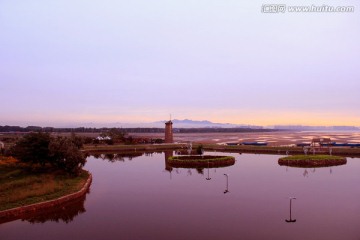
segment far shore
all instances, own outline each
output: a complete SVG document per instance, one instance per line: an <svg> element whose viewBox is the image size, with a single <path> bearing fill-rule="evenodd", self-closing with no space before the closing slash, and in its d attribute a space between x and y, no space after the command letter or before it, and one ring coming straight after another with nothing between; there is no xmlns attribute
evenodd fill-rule
<svg viewBox="0 0 360 240"><path fill-rule="evenodd" d="M123 153L146 152L165 151L169 151L184 150L188 148L186 143L177 144L149 144L127 145L92 145L94 144L84 146L83 151L89 154L114 153ZM267 154L287 155L291 155L304 154L304 151L302 147L280 146L279 147L273 146L232 146L212 144L201 144L205 151L231 152L242 153ZM360 148L340 147L333 147L332 150L332 154L341 156L356 157L360 157ZM320 154L328 153L326 147L320 151L315 153ZM193 143L192 146L194 150L199 145L199 143Z"/></svg>
<svg viewBox="0 0 360 240"><path fill-rule="evenodd" d="M278 131L274 132L255 132L233 133L174 133L174 142L191 142L209 144L223 144L231 142L247 142L252 141L267 142L269 146L290 146L299 143L310 143L313 138L331 138L331 141L334 141L342 143L347 142L352 142L360 143L360 132L347 131L335 132L299 131ZM135 137L156 138L164 138L164 133L131 133L131 135Z"/></svg>
<svg viewBox="0 0 360 240"><path fill-rule="evenodd" d="M321 131L273 131L271 132L241 132L219 133L178 133L174 132L174 142L182 143L186 142L186 143L190 142L208 144L224 144L229 143L250 142L254 141L263 142L267 142L269 146L288 146L295 145L298 143L310 143L313 138L329 138L333 141L340 143L360 143L360 131L327 131L329 132ZM143 138L164 139L164 133L129 133L129 136L132 136L136 138ZM91 132L74 132L76 135L85 137L96 138L101 133ZM16 138L26 133L2 133L1 137ZM71 136L72 132L66 132L62 133L52 133L53 135L66 136Z"/></svg>

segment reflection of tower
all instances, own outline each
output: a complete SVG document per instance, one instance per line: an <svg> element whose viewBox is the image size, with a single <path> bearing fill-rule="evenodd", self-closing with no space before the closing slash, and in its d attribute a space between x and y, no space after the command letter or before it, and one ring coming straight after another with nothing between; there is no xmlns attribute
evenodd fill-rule
<svg viewBox="0 0 360 240"><path fill-rule="evenodd" d="M165 156L165 170L169 171L171 173L173 169L168 163L168 158L173 156L173 151L166 151L164 152Z"/></svg>
<svg viewBox="0 0 360 240"><path fill-rule="evenodd" d="M165 122L165 143L173 143L173 135L172 126L172 122L171 120L167 122Z"/></svg>

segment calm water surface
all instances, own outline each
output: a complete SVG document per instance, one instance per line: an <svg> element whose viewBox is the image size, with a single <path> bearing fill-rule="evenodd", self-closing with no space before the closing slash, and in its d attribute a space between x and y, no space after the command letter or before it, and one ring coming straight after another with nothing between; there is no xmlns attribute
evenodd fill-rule
<svg viewBox="0 0 360 240"><path fill-rule="evenodd" d="M111 160L89 157L85 168L93 174L93 181L90 191L85 200L49 213L45 213L25 219L0 224L0 239L114 239L197 239L302 239L360 239L360 158L349 158L346 165L329 168L306 169L281 167L277 162L279 156L265 155L218 153L214 154L235 156L237 162L232 167L211 169L172 169L165 165L165 153L155 153L134 157L121 157ZM291 216L289 197L297 197L292 201Z"/></svg>

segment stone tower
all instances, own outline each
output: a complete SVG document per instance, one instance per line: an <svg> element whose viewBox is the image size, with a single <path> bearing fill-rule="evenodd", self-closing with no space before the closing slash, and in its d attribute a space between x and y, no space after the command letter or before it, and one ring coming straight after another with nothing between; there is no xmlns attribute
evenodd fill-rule
<svg viewBox="0 0 360 240"><path fill-rule="evenodd" d="M173 143L173 137L172 124L173 124L171 120L167 122L165 122L165 143Z"/></svg>

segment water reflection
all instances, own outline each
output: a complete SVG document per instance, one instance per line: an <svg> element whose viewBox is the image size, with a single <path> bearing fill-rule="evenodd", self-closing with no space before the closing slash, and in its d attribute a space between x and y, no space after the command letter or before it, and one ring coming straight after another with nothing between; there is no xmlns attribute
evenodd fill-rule
<svg viewBox="0 0 360 240"><path fill-rule="evenodd" d="M81 214L86 212L84 205L87 196L83 196L83 197L73 202L67 203L54 209L49 209L46 211L41 212L41 214L38 214L24 218L22 218L22 221L27 221L33 224L38 223L44 223L49 221L58 222L64 222L67 224L73 221L75 217Z"/></svg>
<svg viewBox="0 0 360 240"><path fill-rule="evenodd" d="M180 168L176 167L173 167L168 160L168 158L174 156L174 152L174 151L170 150L168 151L162 151L140 152L133 152L111 153L93 153L92 156L97 159L101 159L106 160L113 163L116 162L124 162L128 160L131 161L132 159L140 157L145 155L146 156L153 156L153 154L164 154L165 170L166 171L170 173L170 179L172 179L172 172L175 170L176 173L179 174L181 173ZM192 169L195 169L198 174L203 175L204 175L205 168L197 167L185 167L189 170L187 170L187 175L190 176L192 175ZM223 167L210 166L210 162L208 160L207 173L207 180L211 180L209 169L211 168L215 169L217 168L221 168ZM175 153L178 155L183 153L184 152L176 151Z"/></svg>
<svg viewBox="0 0 360 240"><path fill-rule="evenodd" d="M102 239L155 239L159 240L196 239L243 239L310 240L325 239L329 240L348 239L358 239L360 231L358 225L360 221L360 193L357 189L360 181L360 158L350 160L347 165L336 167L336 174L330 175L328 168L317 168L313 174L313 167L306 168L311 177L303 178L304 169L292 168L287 172L277 164L278 155L262 155L244 154L239 157L234 153L223 153L237 157L237 164L230 167L216 169L216 173L210 169L208 174L212 181L207 181L207 165L204 169L204 175L198 175L196 169L172 168L173 180L169 180L164 154L147 157L139 157L134 161L113 163L89 157L86 167L95 176L91 195L87 198L86 207L87 212L68 224L52 222L48 224L30 224L26 222L16 221L0 226L1 239L47 239L58 240L75 238L91 240ZM290 204L290 199L283 196L298 197ZM192 173L192 177L187 176L188 171ZM226 190L232 193L223 194ZM301 205L297 202L301 197ZM227 180L224 174L228 174Z"/></svg>
<svg viewBox="0 0 360 240"><path fill-rule="evenodd" d="M332 167L315 167L311 169L305 168L304 169L303 174L302 172L303 177L304 177L308 178L310 174L311 172L311 174L315 174L316 173L316 169L319 168L327 168L329 169L329 173L330 175L333 174L333 170ZM288 172L288 168L299 168L297 167L290 167L286 166L286 172Z"/></svg>
<svg viewBox="0 0 360 240"><path fill-rule="evenodd" d="M172 179L172 174L173 168L169 163L168 158L173 156L173 151L166 151L164 152L165 158L165 170L169 172L170 174L170 179Z"/></svg>
<svg viewBox="0 0 360 240"><path fill-rule="evenodd" d="M166 151L164 152L165 158L165 170L171 172L172 172L173 168L169 163L168 159L173 156L173 151Z"/></svg>
<svg viewBox="0 0 360 240"><path fill-rule="evenodd" d="M307 178L311 175L309 174L314 174L316 173L316 169L322 168L323 169L327 168L329 169L329 173L330 175L333 174L333 167L337 167L340 166L339 164L338 166L326 167L314 167L311 169L300 167L290 166L286 166L285 171L287 172L290 170L288 169L294 168L294 169L298 168L302 168L304 169L302 174L304 178L305 177Z"/></svg>
<svg viewBox="0 0 360 240"><path fill-rule="evenodd" d="M224 174L226 178L226 188L224 192L224 194L228 193L229 192L228 188L229 189L228 185L229 187L229 175L228 174Z"/></svg>
<svg viewBox="0 0 360 240"><path fill-rule="evenodd" d="M0 220L0 224L13 221L19 219L22 221L26 221L32 224L49 222L49 221L58 223L63 222L67 224L73 221L75 217L81 214L86 212L84 205L86 199L86 195L85 195L75 200L70 201L55 207L50 207L46 209L40 210L33 212L24 213L19 215L6 218Z"/></svg>
<svg viewBox="0 0 360 240"><path fill-rule="evenodd" d="M293 200L297 199L294 197L290 197L289 201L290 199L290 218L289 219L285 219L286 222L288 223L292 223L296 222L296 219L292 219L292 200Z"/></svg>
<svg viewBox="0 0 360 240"><path fill-rule="evenodd" d="M308 169L305 169L303 175L304 177L308 177L308 173L309 174L307 170Z"/></svg>
<svg viewBox="0 0 360 240"><path fill-rule="evenodd" d="M211 180L209 172L209 160L208 162L207 175L206 181L207 180Z"/></svg>
<svg viewBox="0 0 360 240"><path fill-rule="evenodd" d="M143 155L143 153L136 152L133 152L129 153L114 153L96 154L92 155L97 159L102 158L100 159L106 160L110 162L115 162L119 161L123 162L126 160L131 160L134 158L139 157Z"/></svg>
<svg viewBox="0 0 360 240"><path fill-rule="evenodd" d="M93 153L92 156L97 159L101 159L106 160L110 162L116 162L121 161L119 162L124 162L127 160L131 161L132 159L143 156L151 156L155 153L161 154L163 152L141 152L133 151L135 152L131 152L113 153Z"/></svg>

